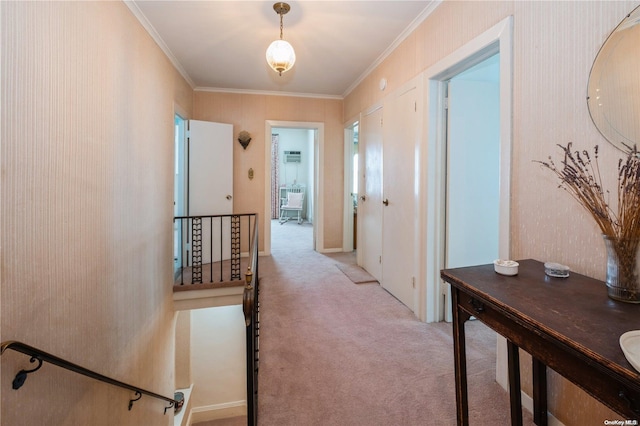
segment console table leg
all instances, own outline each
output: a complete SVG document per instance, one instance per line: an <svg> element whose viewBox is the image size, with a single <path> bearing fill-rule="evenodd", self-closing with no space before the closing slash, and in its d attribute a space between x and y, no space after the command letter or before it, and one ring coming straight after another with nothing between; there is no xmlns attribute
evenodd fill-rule
<svg viewBox="0 0 640 426"><path fill-rule="evenodd" d="M468 426L469 422L468 409L467 380L466 366L465 323L471 316L459 308L459 299L460 295L458 289L452 287L453 325L454 360L455 372L456 394L456 402L457 422L459 426Z"/></svg>
<svg viewBox="0 0 640 426"><path fill-rule="evenodd" d="M509 340L507 340L508 362L509 387L511 411L511 425L522 426L522 415L521 392L519 361L519 347Z"/></svg>
<svg viewBox="0 0 640 426"><path fill-rule="evenodd" d="M533 389L534 419L534 423L539 426L547 426L547 396L546 365L534 357L532 357Z"/></svg>

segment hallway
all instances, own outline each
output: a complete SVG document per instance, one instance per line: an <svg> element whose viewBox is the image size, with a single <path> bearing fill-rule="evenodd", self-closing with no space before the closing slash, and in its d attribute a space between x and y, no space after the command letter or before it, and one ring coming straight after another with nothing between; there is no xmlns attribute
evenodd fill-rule
<svg viewBox="0 0 640 426"><path fill-rule="evenodd" d="M312 225L289 223L282 225L272 222L272 256L260 258L261 294L261 325L258 416L260 425L415 425L456 423L451 325L446 323L426 324L421 322L404 306L377 284L354 284L336 267L336 263L355 263L355 253L320 254L312 250ZM509 423L508 395L495 381L495 334L479 322L467 323L468 336L467 347L471 424L490 425ZM532 424L530 413L524 412L525 424Z"/></svg>

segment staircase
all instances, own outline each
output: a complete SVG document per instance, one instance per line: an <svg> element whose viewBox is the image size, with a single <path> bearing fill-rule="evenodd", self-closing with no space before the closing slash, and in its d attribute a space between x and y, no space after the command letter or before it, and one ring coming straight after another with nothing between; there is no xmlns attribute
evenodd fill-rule
<svg viewBox="0 0 640 426"><path fill-rule="evenodd" d="M233 422L240 421L244 424L257 425L257 392L259 315L258 310L258 231L257 214L175 217L174 220L180 238L176 243L176 258L182 260L177 264L173 289L174 310L181 316L188 315L187 326L181 324L180 318L176 327L176 380L180 380L178 365L185 362L191 364L191 352L197 354L201 349L198 345L211 345L206 336L198 336L198 342L190 340L184 343L185 335L191 336L193 326L201 329L200 325L190 323L192 318L203 318L204 310L191 314L192 310L205 308L242 306L243 325L246 359L246 401L237 401L200 407L193 407L191 395L193 388L198 392L198 380L204 379L197 374L181 380L191 385L188 389L181 389L185 394L185 413L176 417L175 425L208 424L217 416L234 417ZM231 330L237 330L234 318ZM229 314L235 316L233 309Z"/></svg>

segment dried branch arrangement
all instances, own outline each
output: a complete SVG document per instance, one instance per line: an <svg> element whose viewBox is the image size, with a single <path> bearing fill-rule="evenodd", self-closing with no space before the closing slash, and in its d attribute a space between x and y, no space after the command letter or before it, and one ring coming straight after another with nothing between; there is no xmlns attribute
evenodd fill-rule
<svg viewBox="0 0 640 426"><path fill-rule="evenodd" d="M571 142L566 146L558 145L564 153L564 157L559 168L549 155L548 161L536 161L541 165L556 174L560 181L559 187L567 191L595 220L604 235L621 239L640 239L640 160L639 153L636 147L631 148L626 160L620 159L618 165L618 194L617 213L613 211L608 202L609 192L603 189L598 160L598 146L595 146L593 158L587 150L571 152Z"/></svg>
<svg viewBox="0 0 640 426"><path fill-rule="evenodd" d="M598 160L598 146L595 146L593 156L587 151L571 151L572 144L568 143L566 147L558 144L565 155L558 166L549 155L548 161L535 161L554 173L560 180L559 187L568 192L595 220L603 235L610 240L618 260L618 285L626 287L631 291L639 285L635 271L637 253L640 243L640 154L635 146L629 150L626 160L620 158L618 165L617 211L613 210L608 201L610 194L603 189Z"/></svg>

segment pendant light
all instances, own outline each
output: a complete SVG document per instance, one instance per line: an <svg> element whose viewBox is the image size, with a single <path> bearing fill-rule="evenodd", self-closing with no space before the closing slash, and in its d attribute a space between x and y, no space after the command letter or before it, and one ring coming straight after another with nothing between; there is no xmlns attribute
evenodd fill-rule
<svg viewBox="0 0 640 426"><path fill-rule="evenodd" d="M289 12L290 8L289 4L282 2L278 2L273 5L273 8L280 17L280 39L273 41L268 48L266 52L266 59L271 68L278 72L280 76L285 72L292 68L295 62L296 58L294 50L290 43L289 43L283 39L283 15Z"/></svg>

